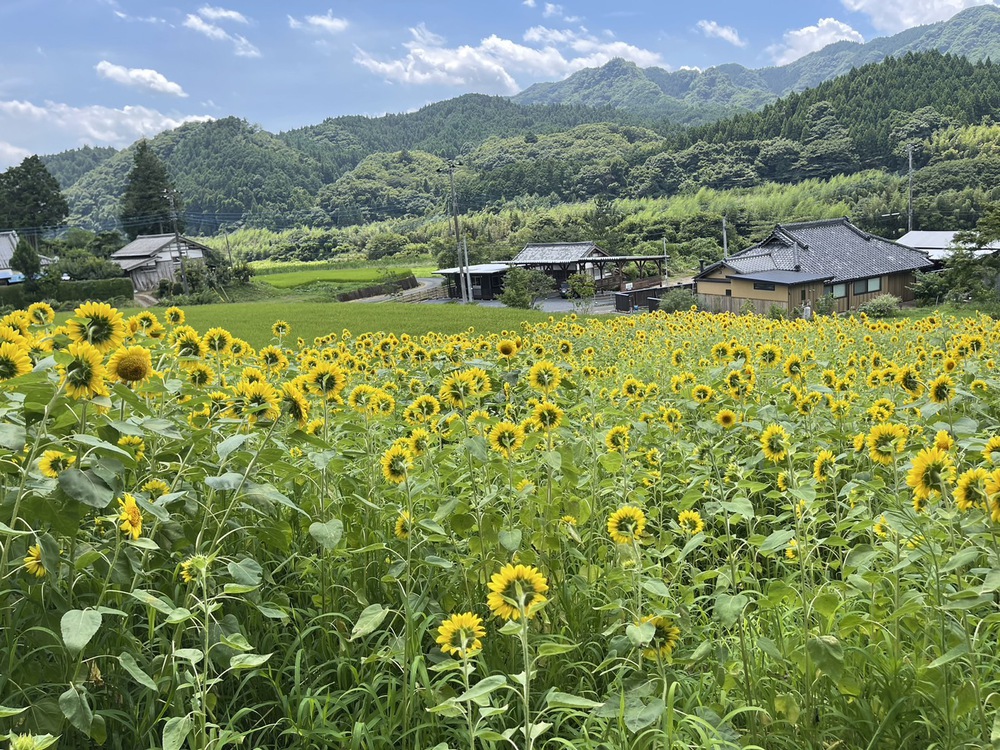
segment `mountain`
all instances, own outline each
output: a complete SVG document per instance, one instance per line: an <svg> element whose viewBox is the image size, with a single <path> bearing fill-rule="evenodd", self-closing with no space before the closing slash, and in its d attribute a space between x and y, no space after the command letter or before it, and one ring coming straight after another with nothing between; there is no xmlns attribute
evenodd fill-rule
<svg viewBox="0 0 1000 750"><path fill-rule="evenodd" d="M737 64L722 65L701 71L685 69L671 72L658 67L642 68L621 59L612 60L602 67L581 70L562 81L536 84L513 97L513 101L523 104L565 104L616 107L648 117L662 117L681 124L702 124L714 121L737 110L755 111L791 93L798 92L845 74L855 68L912 52L934 51L961 56L973 61L1000 60L1000 8L991 5L968 8L946 21L909 29L893 36L874 39L864 44L843 41L832 44L786 65L752 70Z"/></svg>

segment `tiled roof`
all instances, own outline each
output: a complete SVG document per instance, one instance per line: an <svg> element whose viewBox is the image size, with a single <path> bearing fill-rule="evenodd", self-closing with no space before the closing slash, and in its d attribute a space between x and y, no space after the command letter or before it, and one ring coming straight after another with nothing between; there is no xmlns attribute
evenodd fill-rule
<svg viewBox="0 0 1000 750"><path fill-rule="evenodd" d="M607 254L593 242L529 244L509 263L514 265L554 263L558 264L579 262L595 255L603 256Z"/></svg>
<svg viewBox="0 0 1000 750"><path fill-rule="evenodd" d="M750 274L777 270L801 273L803 282L813 278L827 278L837 282L926 268L932 265L926 254L892 241L865 233L845 219L828 220L779 225L764 242L734 255L720 262L740 274Z"/></svg>

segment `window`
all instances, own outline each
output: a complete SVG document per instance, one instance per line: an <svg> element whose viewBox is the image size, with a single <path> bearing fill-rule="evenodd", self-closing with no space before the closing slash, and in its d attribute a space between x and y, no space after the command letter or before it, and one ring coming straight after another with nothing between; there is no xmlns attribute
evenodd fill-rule
<svg viewBox="0 0 1000 750"><path fill-rule="evenodd" d="M877 292L881 290L881 277L871 277L866 279L861 279L854 282L853 289L853 293L856 295L860 295L868 293Z"/></svg>
<svg viewBox="0 0 1000 750"><path fill-rule="evenodd" d="M775 284L767 282L753 282L753 290L770 291L775 291Z"/></svg>
<svg viewBox="0 0 1000 750"><path fill-rule="evenodd" d="M730 297L732 296L732 290L730 289L726 289L725 292L725 296Z"/></svg>
<svg viewBox="0 0 1000 750"><path fill-rule="evenodd" d="M824 289L824 293L830 295L835 299L845 298L847 295L847 284L843 283L839 283L841 284L826 285Z"/></svg>

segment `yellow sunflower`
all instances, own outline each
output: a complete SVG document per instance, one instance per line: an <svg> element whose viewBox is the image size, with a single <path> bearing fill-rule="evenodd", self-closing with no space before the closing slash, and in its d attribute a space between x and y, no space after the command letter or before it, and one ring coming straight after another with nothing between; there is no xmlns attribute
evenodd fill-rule
<svg viewBox="0 0 1000 750"><path fill-rule="evenodd" d="M57 450L45 450L39 462L39 469L44 476L51 478L57 478L61 472L71 467L76 461L76 456Z"/></svg>
<svg viewBox="0 0 1000 750"><path fill-rule="evenodd" d="M608 533L613 541L618 544L626 545L638 540L642 537L647 521L645 514L640 508L626 505L615 511L609 518L607 526Z"/></svg>
<svg viewBox="0 0 1000 750"><path fill-rule="evenodd" d="M680 631L669 618L657 616L644 616L640 624L652 624L654 628L654 633L648 645L643 651L643 655L649 659L665 658L669 657L680 639Z"/></svg>
<svg viewBox="0 0 1000 750"><path fill-rule="evenodd" d="M953 459L944 451L937 447L931 447L921 450L913 460L911 468L907 476L907 485L912 488L915 501L928 501L933 493L941 494L944 488L954 482L956 470ZM919 512L922 506L917 508Z"/></svg>
<svg viewBox="0 0 1000 750"><path fill-rule="evenodd" d="M531 566L507 564L497 573L492 576L488 588L490 592L487 599L487 604L494 615L505 620L519 620L523 614L529 620L546 600L545 593L549 590L546 579L537 568Z"/></svg>
<svg viewBox="0 0 1000 750"><path fill-rule="evenodd" d="M482 640L486 635L482 618L470 612L461 614L455 614L444 620L438 630L436 641L445 654L453 654L462 659L470 658L482 649Z"/></svg>
<svg viewBox="0 0 1000 750"><path fill-rule="evenodd" d="M618 425L610 429L605 437L605 444L610 451L625 453L628 451L630 443L630 432L628 427L624 425Z"/></svg>
<svg viewBox="0 0 1000 750"><path fill-rule="evenodd" d="M557 389L562 379L562 371L554 364L546 360L540 360L533 365L530 370L528 376L528 384L534 389L544 394L550 394Z"/></svg>
<svg viewBox="0 0 1000 750"><path fill-rule="evenodd" d="M27 554L23 559L23 562L26 572L39 578L45 577L47 573L42 561L42 556L41 549L39 544L34 544L28 549Z"/></svg>
<svg viewBox="0 0 1000 750"><path fill-rule="evenodd" d="M142 346L133 346L125 348L118 348L110 358L107 365L107 370L111 378L129 385L143 381L150 377L153 370L150 350Z"/></svg>
<svg viewBox="0 0 1000 750"><path fill-rule="evenodd" d="M383 476L388 483L399 484L406 480L407 474L412 467L412 457L407 446L402 443L397 442L384 452L381 461L381 465Z"/></svg>
<svg viewBox="0 0 1000 750"><path fill-rule="evenodd" d="M818 483L825 483L833 474L835 470L835 456L830 450L820 450L814 462L813 469L813 476Z"/></svg>
<svg viewBox="0 0 1000 750"><path fill-rule="evenodd" d="M986 509L987 503L986 482L990 474L984 468L976 467L963 473L958 479L954 495L956 504L961 511L966 512L974 508Z"/></svg>
<svg viewBox="0 0 1000 750"><path fill-rule="evenodd" d="M24 345L6 342L0 343L0 381L5 381L25 374L32 371L32 363L29 351Z"/></svg>
<svg viewBox="0 0 1000 750"><path fill-rule="evenodd" d="M62 368L64 386L68 395L75 399L89 399L105 393L105 382L106 371L103 365L101 352L94 346L86 342L73 342L67 347L66 352L72 357L71 361Z"/></svg>
<svg viewBox="0 0 1000 750"><path fill-rule="evenodd" d="M67 323L67 331L70 339L76 343L86 343L92 345L99 353L103 354L121 345L125 338L126 328L122 314L117 310L106 303L94 302L87 302L75 309L74 316Z"/></svg>
<svg viewBox="0 0 1000 750"><path fill-rule="evenodd" d="M764 456L773 463L779 463L787 456L789 443L789 437L787 431L780 425L772 424L765 429L760 438L760 442Z"/></svg>
<svg viewBox="0 0 1000 750"><path fill-rule="evenodd" d="M507 422L499 422L489 431L488 440L492 449L509 460L524 444L526 435L522 426Z"/></svg>
<svg viewBox="0 0 1000 750"><path fill-rule="evenodd" d="M715 415L715 421L722 427L728 430L735 426L739 420L738 415L733 411L729 409L722 409Z"/></svg>
<svg viewBox="0 0 1000 750"><path fill-rule="evenodd" d="M405 540L409 538L411 534L412 524L412 516L409 511L403 510L398 516L394 526L394 535L401 540Z"/></svg>
<svg viewBox="0 0 1000 750"><path fill-rule="evenodd" d="M131 536L134 541L141 536L143 519L141 511L138 506L135 497L127 493L118 501L120 509L119 520L122 521L120 527L122 531Z"/></svg>
<svg viewBox="0 0 1000 750"><path fill-rule="evenodd" d="M697 511L690 510L686 510L679 513L677 521L678 525L685 534L693 536L703 531L705 525L703 519Z"/></svg>

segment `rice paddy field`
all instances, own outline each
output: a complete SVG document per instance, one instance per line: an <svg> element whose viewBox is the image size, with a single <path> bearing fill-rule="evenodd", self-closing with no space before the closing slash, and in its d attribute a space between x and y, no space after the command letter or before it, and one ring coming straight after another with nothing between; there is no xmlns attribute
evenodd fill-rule
<svg viewBox="0 0 1000 750"><path fill-rule="evenodd" d="M474 319L421 318L415 306L372 308L370 325L288 318L276 307L144 311L128 318L104 304L88 303L58 325L44 303L0 319L0 736L13 748L358 748L656 749L693 748L988 748L1000 738L1000 544L999 324L989 317L871 320L861 317L791 321L691 312L596 319L535 317L479 328Z"/></svg>

